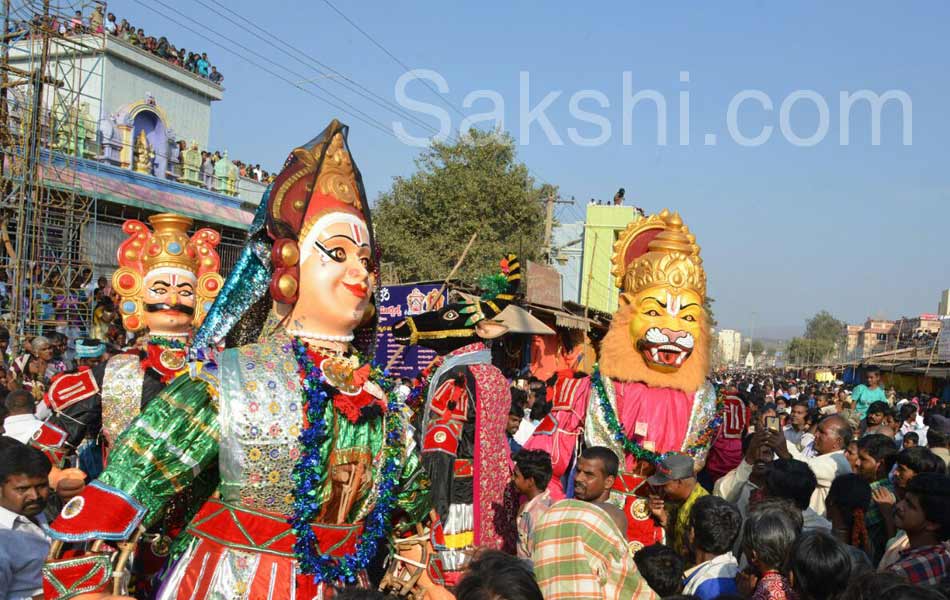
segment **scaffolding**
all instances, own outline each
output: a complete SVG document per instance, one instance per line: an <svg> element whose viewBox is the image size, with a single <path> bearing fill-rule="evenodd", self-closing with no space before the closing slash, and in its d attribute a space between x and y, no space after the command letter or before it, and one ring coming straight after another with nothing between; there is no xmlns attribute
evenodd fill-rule
<svg viewBox="0 0 950 600"><path fill-rule="evenodd" d="M91 324L92 304L89 286L93 271L82 230L96 219L95 194L83 194L76 158L95 158L98 153L96 138L102 94L102 75L106 34L86 30L73 19L78 11L87 21L97 7L105 15L103 2L54 2L50 0L3 1L4 32L0 46L0 153L0 256L0 275L3 293L1 312L14 344L29 336L69 325L88 332Z"/></svg>

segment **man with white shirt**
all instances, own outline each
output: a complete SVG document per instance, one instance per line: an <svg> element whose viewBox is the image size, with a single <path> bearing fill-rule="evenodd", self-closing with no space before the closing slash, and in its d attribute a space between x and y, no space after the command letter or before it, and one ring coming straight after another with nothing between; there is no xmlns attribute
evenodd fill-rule
<svg viewBox="0 0 950 600"><path fill-rule="evenodd" d="M5 435L25 444L29 442L33 435L43 423L34 416L35 408L35 400L29 392L20 389L9 393L5 400L5 406L9 414L4 420L3 427Z"/></svg>
<svg viewBox="0 0 950 600"><path fill-rule="evenodd" d="M778 459L770 463L766 470L764 485L764 492L767 497L782 498L790 501L802 512L803 522L803 531L820 530L830 533L833 524L827 519L817 514L810 506L811 498L817 486L817 481L816 477L807 464L799 460Z"/></svg>
<svg viewBox="0 0 950 600"><path fill-rule="evenodd" d="M720 478L715 483L712 494L736 505L744 519L748 514L749 498L764 482L765 471L774 458L772 450L766 443L769 430L761 429L743 440L744 450L744 458L737 467Z"/></svg>
<svg viewBox="0 0 950 600"><path fill-rule="evenodd" d="M812 442L814 437L808 430L808 425L807 421L809 409L807 401L803 400L796 400L791 403L789 420L791 422L782 429L786 440L800 451L802 450Z"/></svg>
<svg viewBox="0 0 950 600"><path fill-rule="evenodd" d="M9 553L2 568L8 580L4 598L17 600L43 597L41 568L49 551L50 541L42 528L47 524L43 513L50 491L48 478L51 467L49 460L38 450L16 442L4 440L0 450L0 545L8 549L15 548L17 552Z"/></svg>
<svg viewBox="0 0 950 600"><path fill-rule="evenodd" d="M850 425L845 419L837 415L832 415L821 420L817 428L813 446L818 455L813 457L806 457L793 445L789 444L782 432L769 432L768 444L779 458L800 460L809 466L817 478L817 486L811 497L810 506L819 516L826 515L825 500L833 480L840 475L851 473L851 468L844 453L852 436Z"/></svg>

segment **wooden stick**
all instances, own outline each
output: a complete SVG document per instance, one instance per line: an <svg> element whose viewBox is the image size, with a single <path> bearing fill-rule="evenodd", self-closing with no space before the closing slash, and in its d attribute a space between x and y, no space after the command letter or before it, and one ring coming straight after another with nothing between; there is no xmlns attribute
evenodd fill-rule
<svg viewBox="0 0 950 600"><path fill-rule="evenodd" d="M474 243L477 237L477 231L472 236L455 265L445 279L439 291L439 295L440 297L445 290L448 283L460 267L467 255L471 247Z"/></svg>
<svg viewBox="0 0 950 600"><path fill-rule="evenodd" d="M445 290L448 283L460 267L477 237L477 232L475 232L470 239L456 263L444 281L437 296L441 297ZM405 350L406 346L399 345L397 350L389 360L384 370L387 371L393 367Z"/></svg>

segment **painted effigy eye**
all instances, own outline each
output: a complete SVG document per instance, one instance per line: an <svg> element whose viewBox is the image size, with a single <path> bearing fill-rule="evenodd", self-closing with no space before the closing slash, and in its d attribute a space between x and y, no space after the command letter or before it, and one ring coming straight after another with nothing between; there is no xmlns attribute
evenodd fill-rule
<svg viewBox="0 0 950 600"><path fill-rule="evenodd" d="M459 315L455 310L448 310L443 314L443 318L447 320L454 320L458 319Z"/></svg>

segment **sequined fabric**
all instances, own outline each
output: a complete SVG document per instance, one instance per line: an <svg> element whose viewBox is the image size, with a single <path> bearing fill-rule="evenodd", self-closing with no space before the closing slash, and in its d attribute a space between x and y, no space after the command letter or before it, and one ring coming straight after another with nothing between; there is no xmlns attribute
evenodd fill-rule
<svg viewBox="0 0 950 600"><path fill-rule="evenodd" d="M252 344L223 352L218 359L220 385L219 420L222 429L219 462L221 474L220 492L223 500L255 509L276 512L287 515L291 514L294 484L290 476L300 452L297 441L302 425L301 393L296 361L287 336L275 336L275 343Z"/></svg>
<svg viewBox="0 0 950 600"><path fill-rule="evenodd" d="M119 435L124 432L139 413L141 401L144 373L140 365L140 357L135 354L121 354L111 358L108 362L104 373L101 394L102 418L102 432L109 444L114 444Z"/></svg>

